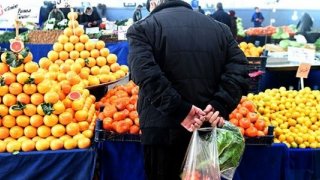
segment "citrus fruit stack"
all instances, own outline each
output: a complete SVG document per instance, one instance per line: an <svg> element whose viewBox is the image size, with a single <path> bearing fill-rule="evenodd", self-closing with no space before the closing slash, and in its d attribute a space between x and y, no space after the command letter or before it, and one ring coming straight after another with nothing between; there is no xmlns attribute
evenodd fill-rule
<svg viewBox="0 0 320 180"><path fill-rule="evenodd" d="M244 95L241 100L239 105L238 106L229 116L230 122L235 125L239 127L242 134L248 137L264 136L267 135L267 129L266 124L263 118L262 118L260 114L256 113L256 110L255 106L252 101L248 100Z"/></svg>
<svg viewBox="0 0 320 180"><path fill-rule="evenodd" d="M32 61L32 53L27 49L23 49L20 53L15 53L8 51L1 55L0 70L0 103L0 152L29 151L36 150L40 151L49 149L56 150L61 149L86 148L90 146L90 139L93 135L94 117L95 112L94 97L90 95L88 90L75 91L70 93L70 88L61 85L57 82L50 79L46 79L43 71L38 68L38 64Z"/></svg>
<svg viewBox="0 0 320 180"><path fill-rule="evenodd" d="M41 58L39 61L40 68L44 69L47 73L46 75L48 79L60 81L67 80L71 86L72 86L81 82L87 87L115 81L125 76L128 72L128 67L125 65L119 65L117 62L117 55L109 53L109 49L105 47L105 43L101 41L94 42L90 40L88 35L84 34L84 30L79 25L77 20L77 14L71 11L68 15L69 20L68 27L64 29L64 33L59 36L57 42L54 43L53 50L49 51L46 57Z"/></svg>
<svg viewBox="0 0 320 180"><path fill-rule="evenodd" d="M100 101L95 104L99 108L103 107L103 111L99 113L98 118L103 120L103 127L105 130L112 131L116 132L120 134L128 133L133 134L139 134L140 129L139 126L139 119L138 114L136 110L138 95L139 87L135 85L131 80L125 85L119 85L108 91L106 95Z"/></svg>
<svg viewBox="0 0 320 180"><path fill-rule="evenodd" d="M289 147L298 148L320 148L320 91L316 90L312 90L308 87L298 91L296 90L288 90L284 87L277 89L269 89L256 95L248 94L248 99L252 100L255 104L259 113L263 116L267 124L271 124L275 127L274 131L275 135L274 143L285 143Z"/></svg>
<svg viewBox="0 0 320 180"><path fill-rule="evenodd" d="M251 43L241 42L239 45L240 48L244 53L246 57L260 57L263 51L263 48L259 46L257 47L253 44Z"/></svg>

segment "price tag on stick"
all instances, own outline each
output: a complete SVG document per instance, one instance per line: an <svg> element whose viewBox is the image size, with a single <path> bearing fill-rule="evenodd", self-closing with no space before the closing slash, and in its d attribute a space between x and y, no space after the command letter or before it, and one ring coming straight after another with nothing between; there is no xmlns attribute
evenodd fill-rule
<svg viewBox="0 0 320 180"><path fill-rule="evenodd" d="M311 65L312 64L305 63L301 63L298 68L297 72L296 77L300 78L301 83L301 87L303 90L304 86L304 80L302 79L307 78L308 78L308 75L310 71Z"/></svg>

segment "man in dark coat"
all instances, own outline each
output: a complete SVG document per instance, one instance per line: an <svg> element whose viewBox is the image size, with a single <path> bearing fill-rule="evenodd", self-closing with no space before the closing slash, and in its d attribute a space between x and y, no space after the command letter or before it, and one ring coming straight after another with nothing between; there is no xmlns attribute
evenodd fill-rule
<svg viewBox="0 0 320 180"><path fill-rule="evenodd" d="M98 13L91 7L87 7L84 9L84 13L80 16L80 24L84 25L85 28L90 27L88 28L93 27L99 27L100 23L101 23L101 19Z"/></svg>
<svg viewBox="0 0 320 180"><path fill-rule="evenodd" d="M259 7L255 7L255 11L253 15L252 16L251 20L254 24L254 27L261 27L262 25L263 20L264 22L264 18L261 12L260 13L260 9Z"/></svg>
<svg viewBox="0 0 320 180"><path fill-rule="evenodd" d="M226 24L230 29L231 27L231 19L229 15L224 11L222 3L218 2L220 3L217 3L217 9L212 16L214 19L220 22Z"/></svg>
<svg viewBox="0 0 320 180"><path fill-rule="evenodd" d="M128 62L132 79L140 88L137 108L139 113L141 132L142 130L141 140L144 148L145 168L148 179L154 180L161 179L179 179L182 164L193 130L200 127L204 121L209 122L212 126L221 125L238 104L242 95L246 94L248 86L247 59L239 48L227 26L199 13L194 11L190 5L181 0L150 0L147 5L151 12L149 16L132 25L128 30L127 35L129 46Z"/></svg>
<svg viewBox="0 0 320 180"><path fill-rule="evenodd" d="M138 21L142 19L142 12L141 11L142 5L138 5L135 11L134 10L133 19L134 22Z"/></svg>

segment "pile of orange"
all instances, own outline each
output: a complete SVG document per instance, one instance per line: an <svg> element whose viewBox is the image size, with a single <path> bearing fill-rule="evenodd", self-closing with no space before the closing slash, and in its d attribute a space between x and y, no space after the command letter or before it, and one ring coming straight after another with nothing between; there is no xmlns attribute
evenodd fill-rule
<svg viewBox="0 0 320 180"><path fill-rule="evenodd" d="M256 112L256 108L253 102L249 100L244 96L241 100L238 106L229 116L230 122L235 125L239 127L242 134L248 137L252 137L263 136L267 135L267 131L268 131L265 120L264 120L262 116Z"/></svg>
<svg viewBox="0 0 320 180"><path fill-rule="evenodd" d="M89 91L78 86L71 87L62 83L46 78L45 71L39 69L38 64L32 61L32 53L24 50L19 53L6 52L1 56L0 69L0 152L31 151L36 150L41 151L50 149L55 150L62 149L87 148L91 144L90 139L93 135L93 131L95 115L95 97L90 95Z"/></svg>
<svg viewBox="0 0 320 180"><path fill-rule="evenodd" d="M69 20L68 27L64 29L64 33L59 36L57 42L54 43L52 50L48 52L47 57L41 58L39 61L40 68L47 72L46 75L48 79L56 80L59 82L66 80L72 86L76 84L82 83L85 87L90 86L98 85L102 83L107 83L115 81L127 75L128 71L128 67L125 65L119 65L117 62L117 56L110 53L108 48L105 47L104 41L100 41L95 42L89 39L89 36L84 33L84 29L79 26L77 19L77 14L71 11L68 15Z"/></svg>
<svg viewBox="0 0 320 180"><path fill-rule="evenodd" d="M259 46L257 47L252 43L241 42L239 45L240 48L244 53L246 57L259 57L261 56L263 52L263 48Z"/></svg>
<svg viewBox="0 0 320 180"><path fill-rule="evenodd" d="M106 95L98 102L96 103L96 107L100 108L103 107L103 111L99 113L98 118L103 121L103 128L108 131L112 131L121 134L127 133L134 134L139 134L140 130L139 125L139 119L138 114L136 109L138 96L139 87L135 85L131 80L125 85L120 85L108 91Z"/></svg>

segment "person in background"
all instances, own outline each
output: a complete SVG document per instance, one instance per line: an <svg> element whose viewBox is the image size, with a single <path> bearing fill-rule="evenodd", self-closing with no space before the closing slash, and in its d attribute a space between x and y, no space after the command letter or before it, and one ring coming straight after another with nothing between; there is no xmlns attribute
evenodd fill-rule
<svg viewBox="0 0 320 180"><path fill-rule="evenodd" d="M235 12L234 10L230 10L229 13L229 15L231 19L231 25L230 29L232 33L234 38L236 39L237 37L237 24L236 20L237 22L237 17L235 16Z"/></svg>
<svg viewBox="0 0 320 180"><path fill-rule="evenodd" d="M100 18L98 13L91 7L86 7L83 14L80 17L80 24L84 25L84 27L99 27L99 26L101 22L101 18Z"/></svg>
<svg viewBox="0 0 320 180"><path fill-rule="evenodd" d="M230 29L231 27L231 19L229 15L224 11L223 6L221 2L218 2L217 5L217 10L213 13L212 17L216 20L227 25Z"/></svg>
<svg viewBox="0 0 320 180"><path fill-rule="evenodd" d="M140 88L137 109L139 114L141 131L141 139L143 146L146 175L149 180L173 180L180 179L181 168L187 149L193 131L206 123L210 126L217 126L221 127L228 116L237 106L242 96L247 93L248 85L247 60L231 33L229 27L211 18L194 11L189 4L181 0L149 0L146 7L150 13L147 17L133 24L127 31L127 36L129 47L128 62L132 79Z"/></svg>
<svg viewBox="0 0 320 180"><path fill-rule="evenodd" d="M136 22L142 19L142 12L141 11L142 5L138 5L135 10L133 14L133 21Z"/></svg>
<svg viewBox="0 0 320 180"><path fill-rule="evenodd" d="M57 21L55 22L59 22L62 21L65 17L62 11L54 5L52 10L51 11L48 16L48 20L53 18Z"/></svg>
<svg viewBox="0 0 320 180"><path fill-rule="evenodd" d="M258 7L253 8L255 9L255 11L253 15L252 16L251 20L254 24L254 27L261 27L262 25L263 20L264 22L264 18L261 12L260 13L260 8Z"/></svg>
<svg viewBox="0 0 320 180"><path fill-rule="evenodd" d="M203 13L201 14L205 14L204 10L200 7L202 6L198 6L198 12Z"/></svg>

